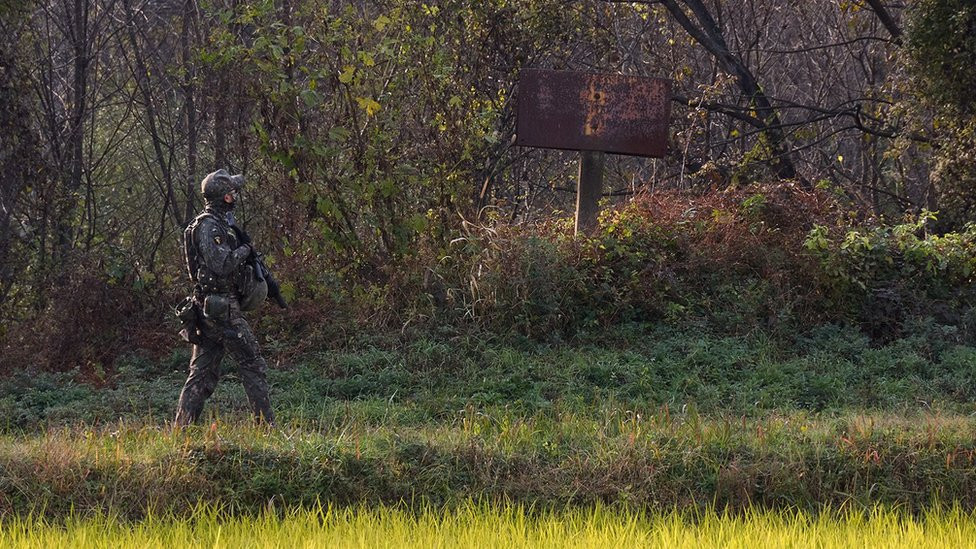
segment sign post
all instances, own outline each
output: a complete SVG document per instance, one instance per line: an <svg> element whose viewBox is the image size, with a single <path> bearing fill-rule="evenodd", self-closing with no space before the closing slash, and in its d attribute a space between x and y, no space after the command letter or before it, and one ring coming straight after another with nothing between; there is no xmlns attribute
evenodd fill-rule
<svg viewBox="0 0 976 549"><path fill-rule="evenodd" d="M605 161L605 153L598 151L581 151L577 192L575 227L575 233L590 233L597 225L599 202L602 192L603 172Z"/></svg>
<svg viewBox="0 0 976 549"><path fill-rule="evenodd" d="M580 151L580 172L577 190L576 233L588 232L596 227L599 200L602 194L602 176L606 153L662 158L667 152L667 129L670 116L671 83L664 79L605 74L527 69L520 76L516 144L521 146Z"/></svg>

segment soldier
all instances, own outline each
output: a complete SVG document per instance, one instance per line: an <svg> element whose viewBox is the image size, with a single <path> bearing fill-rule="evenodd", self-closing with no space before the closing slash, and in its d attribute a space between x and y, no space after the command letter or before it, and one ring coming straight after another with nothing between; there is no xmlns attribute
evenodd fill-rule
<svg viewBox="0 0 976 549"><path fill-rule="evenodd" d="M187 339L194 343L188 377L180 395L175 423L182 427L199 419L206 399L213 393L220 376L220 363L226 351L235 360L249 403L258 422L274 423L266 378L267 364L260 354L257 341L241 312L241 287L246 260L255 253L245 232L234 230L232 213L244 183L242 175L231 176L226 170L221 169L204 177L201 186L206 208L184 231L184 250L188 273L194 285L192 303L198 312L196 327Z"/></svg>

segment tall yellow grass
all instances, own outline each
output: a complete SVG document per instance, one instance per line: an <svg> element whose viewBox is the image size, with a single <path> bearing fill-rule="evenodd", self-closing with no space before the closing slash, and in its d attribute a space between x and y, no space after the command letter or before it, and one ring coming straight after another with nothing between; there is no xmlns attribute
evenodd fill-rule
<svg viewBox="0 0 976 549"><path fill-rule="evenodd" d="M630 511L605 507L543 512L516 505L485 505L472 503L447 510L431 509L420 511L396 506L296 509L253 516L228 516L211 507L201 507L188 518L154 517L131 523L106 515L70 518L61 522L32 517L14 517L0 524L0 547L114 547L228 547L309 547L501 547L507 549L523 547L649 547L690 548L867 547L973 547L976 542L976 516L957 508L935 508L920 516L911 516L897 509L878 507L872 510L835 510L814 514L798 511L751 511L733 514L711 511Z"/></svg>

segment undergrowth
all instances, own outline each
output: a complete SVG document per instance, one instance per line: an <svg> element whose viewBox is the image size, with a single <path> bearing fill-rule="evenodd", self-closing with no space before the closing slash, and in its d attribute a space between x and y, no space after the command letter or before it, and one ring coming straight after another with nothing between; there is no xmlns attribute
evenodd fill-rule
<svg viewBox="0 0 976 549"><path fill-rule="evenodd" d="M472 339L420 339L407 342L362 340L357 351L311 353L294 363L274 365L270 377L280 431L248 427L246 399L229 366L202 425L178 432L169 426L188 356L182 350L161 361L131 356L96 387L65 372L14 376L0 381L0 413L8 420L0 441L0 511L63 516L73 510L110 510L139 518L151 507L177 511L205 501L252 514L274 501L287 505L420 502L445 506L469 498L561 506L621 502L642 506L711 504L730 507L817 508L849 502L885 502L920 509L942 499L976 509L976 446L973 396L976 349L959 343L954 332L938 325L918 326L918 336L878 346L856 329L829 325L804 334L788 345L762 334L733 336L633 323L576 345L508 344Z"/></svg>
<svg viewBox="0 0 976 549"><path fill-rule="evenodd" d="M931 213L896 224L867 221L853 227L828 194L781 184L752 186L708 194L661 193L640 197L623 207L605 210L595 234L575 238L566 220L527 225L488 220L461 223L452 239L420 238L407 254L370 272L345 275L341 266L320 264L312 257L298 270L278 272L293 306L285 312L268 306L250 320L267 347L288 362L314 352L351 346L363 335L408 340L472 338L511 344L525 340L546 345L580 344L625 325L649 323L680 328L695 326L711 333L735 337L761 332L785 343L824 324L853 325L878 345L914 336L917 325L931 322L951 331L958 341L971 345L976 335L976 227L944 235L929 233ZM63 282L44 309L0 329L0 374L21 370L78 371L92 382L112 373L120 357L139 352L158 359L178 344L175 320L168 311L186 291L184 280L160 278L149 281L100 272L98 265L83 265Z"/></svg>
<svg viewBox="0 0 976 549"><path fill-rule="evenodd" d="M546 345L526 340L506 343L475 338L398 340L364 339L348 350L312 352L288 363L273 359L269 377L274 408L283 420L314 420L353 408L416 423L450 418L466 409L498 408L526 413L544 412L558 406L585 410L599 403L612 402L621 409L655 408L694 409L702 413L760 416L771 411L833 411L849 409L912 410L938 405L961 414L976 410L976 348L964 344L955 328L931 323L916 325L913 335L878 347L856 328L827 325L804 333L787 343L764 334L722 335L691 327L677 328L646 324L626 324L571 345ZM27 370L0 380L0 425L16 431L80 421L100 422L149 417L161 422L170 419L187 370L188 349L178 348L162 361L133 355L92 383L78 372L40 373ZM216 411L241 411L247 404L230 358L223 363L225 376L207 407Z"/></svg>
<svg viewBox="0 0 976 549"><path fill-rule="evenodd" d="M86 270L64 287L99 293L50 303L40 323L5 327L0 400L0 512L65 515L74 510L110 510L138 516L154 506L178 511L206 501L253 513L275 500L294 504L423 501L441 505L469 498L564 505L622 502L640 505L809 507L876 500L920 509L942 499L974 508L976 365L974 286L976 229L944 235L928 234L926 217L895 226L846 227L821 195L778 185L696 196L672 194L646 198L605 214L596 235L573 239L565 223L477 226L468 222L464 235L446 246L424 245L367 284L296 287L292 310L267 310L252 320L270 364L271 398L283 429L269 433L246 428L246 399L229 362L202 427L179 433L169 427L189 356L160 315L168 286L138 292L117 281L111 289ZM98 322L73 333L73 323Z"/></svg>
<svg viewBox="0 0 976 549"><path fill-rule="evenodd" d="M526 415L509 411L469 411L449 420L414 426L367 422L353 414L334 423L288 425L273 432L243 425L239 416L182 431L140 421L50 429L39 435L6 436L0 439L0 514L60 516L97 511L141 518L151 511L184 514L203 501L236 513L252 514L273 505L291 508L326 502L337 505L411 503L448 507L470 499L554 507L616 503L658 508L710 505L738 509L756 507L818 510L852 503L864 506L883 503L918 511L943 501L954 501L966 509L976 508L974 418L937 412L905 417L880 413L827 416L803 413L777 414L761 419L708 417L661 408L641 411L605 406L585 415L563 410Z"/></svg>

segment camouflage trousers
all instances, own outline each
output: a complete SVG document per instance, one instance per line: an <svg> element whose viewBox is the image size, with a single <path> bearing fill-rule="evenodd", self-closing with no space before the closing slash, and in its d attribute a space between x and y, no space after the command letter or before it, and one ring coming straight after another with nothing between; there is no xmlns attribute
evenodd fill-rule
<svg viewBox="0 0 976 549"><path fill-rule="evenodd" d="M274 423L266 377L267 363L260 355L257 341L249 325L242 315L236 298L227 298L226 314L213 315L204 319L201 331L205 338L204 343L193 346L188 377L181 391L175 421L179 427L198 421L203 411L205 401L213 394L220 377L220 364L226 351L235 362L251 408L257 422Z"/></svg>

